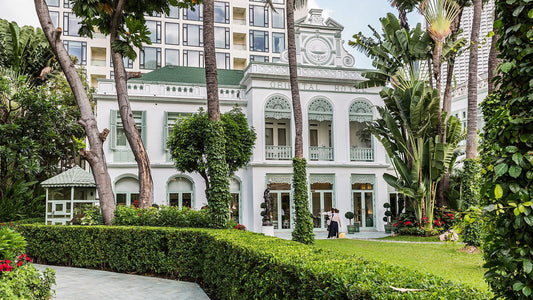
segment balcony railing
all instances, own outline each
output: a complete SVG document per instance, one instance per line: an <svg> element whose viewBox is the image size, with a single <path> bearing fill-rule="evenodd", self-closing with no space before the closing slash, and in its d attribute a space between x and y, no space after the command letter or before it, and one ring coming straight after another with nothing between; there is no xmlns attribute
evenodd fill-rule
<svg viewBox="0 0 533 300"><path fill-rule="evenodd" d="M265 151L266 159L269 160L290 160L292 157L292 147L290 146L284 146L266 145Z"/></svg>
<svg viewBox="0 0 533 300"><path fill-rule="evenodd" d="M100 60L94 59L96 60L91 60L91 66L102 67L106 67L106 60Z"/></svg>
<svg viewBox="0 0 533 300"><path fill-rule="evenodd" d="M364 148L352 147L350 150L350 157L351 161L373 161L374 159L374 152L373 148Z"/></svg>
<svg viewBox="0 0 533 300"><path fill-rule="evenodd" d="M319 160L324 161L333 161L333 154L334 148L332 147L324 147L310 146L309 149L309 154L310 160L317 161Z"/></svg>

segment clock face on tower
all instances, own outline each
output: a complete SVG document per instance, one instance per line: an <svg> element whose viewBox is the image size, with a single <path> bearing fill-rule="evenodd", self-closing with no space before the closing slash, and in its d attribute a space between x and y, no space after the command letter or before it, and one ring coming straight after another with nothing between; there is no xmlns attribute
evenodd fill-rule
<svg viewBox="0 0 533 300"><path fill-rule="evenodd" d="M318 38L313 38L307 43L306 48L306 53L309 60L314 63L320 65L325 63L329 60L331 53L330 47L328 46L327 42L322 39Z"/></svg>

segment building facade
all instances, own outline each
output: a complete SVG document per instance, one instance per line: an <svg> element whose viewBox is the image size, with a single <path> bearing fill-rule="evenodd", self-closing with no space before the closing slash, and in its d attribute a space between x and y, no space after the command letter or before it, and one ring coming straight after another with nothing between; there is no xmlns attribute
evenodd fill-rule
<svg viewBox="0 0 533 300"><path fill-rule="evenodd" d="M273 0L275 11L265 6L265 0L233 0L231 1L215 1L215 42L218 68L243 70L251 61L272 62L279 61L281 52L285 49L286 43L285 0ZM138 58L134 61L124 58L124 64L127 71L139 71L144 73L166 66L178 66L203 67L203 14L201 5L194 9L184 9L172 7L168 15L146 16L146 24L150 32L151 44L136 50ZM96 86L98 79L114 78L112 65L109 38L97 32L92 39L78 36L80 19L73 14L71 0L46 0L54 26L63 28L62 39L69 54L77 57L78 63L86 69L91 85ZM308 11L304 8L296 12L296 17L301 17Z"/></svg>
<svg viewBox="0 0 533 300"><path fill-rule="evenodd" d="M353 68L354 58L344 50L341 35L343 27L331 19L324 20L320 10L311 10L309 16L297 21L298 69L303 118L304 157L308 159L309 202L316 231L326 230L325 218L320 213L336 206L342 213L353 210L362 230L383 230L384 203L395 196L383 179L383 173L393 170L386 159L385 151L376 139L363 131L363 123L377 118L376 106L384 105L376 89L355 90L354 85L362 80L359 70ZM292 190L292 163L294 140L294 126L288 68L285 50L281 55L281 63L252 61L244 70L219 70L220 110L225 113L237 104L245 112L249 125L255 127L257 138L252 159L248 166L238 171L230 181L233 200L231 204L232 217L253 231L261 232L261 205L265 188L270 183L273 206L272 218L276 232L291 231L294 226ZM187 206L198 209L207 204L204 182L200 175L179 172L174 167L165 144L175 121L181 114L194 113L206 105L205 72L202 68L167 66L127 82L133 112L150 157L154 187L154 200L156 204ZM99 80L97 92L97 119L100 127L109 127L111 132L105 147L109 170L118 204L132 204L138 197L137 167L127 143L117 110L116 94L113 80ZM343 229L348 220L343 220Z"/></svg>

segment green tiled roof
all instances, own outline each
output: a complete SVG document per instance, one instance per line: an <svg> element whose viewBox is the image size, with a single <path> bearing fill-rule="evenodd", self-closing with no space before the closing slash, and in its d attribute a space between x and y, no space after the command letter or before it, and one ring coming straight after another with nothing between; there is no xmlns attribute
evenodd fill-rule
<svg viewBox="0 0 533 300"><path fill-rule="evenodd" d="M177 83L200 84L206 84L205 73L205 69L203 68L176 66L165 66L165 67L157 69L153 71L142 75L142 77L138 79L133 79L129 81L142 81L144 82L149 81L160 82ZM236 70L217 69L218 77L218 84L224 86L238 86L243 77L244 71Z"/></svg>
<svg viewBox="0 0 533 300"><path fill-rule="evenodd" d="M51 187L96 187L96 185L92 174L84 170L78 166L74 166L74 167L64 172L46 180L41 183L41 187L42 186L46 188Z"/></svg>

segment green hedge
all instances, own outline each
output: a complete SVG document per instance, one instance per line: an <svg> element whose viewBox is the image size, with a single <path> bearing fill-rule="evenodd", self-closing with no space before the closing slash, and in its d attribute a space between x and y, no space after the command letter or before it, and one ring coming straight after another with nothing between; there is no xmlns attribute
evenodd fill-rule
<svg viewBox="0 0 533 300"><path fill-rule="evenodd" d="M455 299L484 299L490 296L476 289L450 282L435 276L426 275L399 267L385 265L351 256L335 255L314 247L249 232L233 230L189 229L143 227L65 226L21 225L20 229L28 243L27 251L36 259L45 263L113 270L123 272L156 273L173 277L199 281L214 298L227 299ZM390 287L423 289L419 292L405 293L393 291Z"/></svg>

